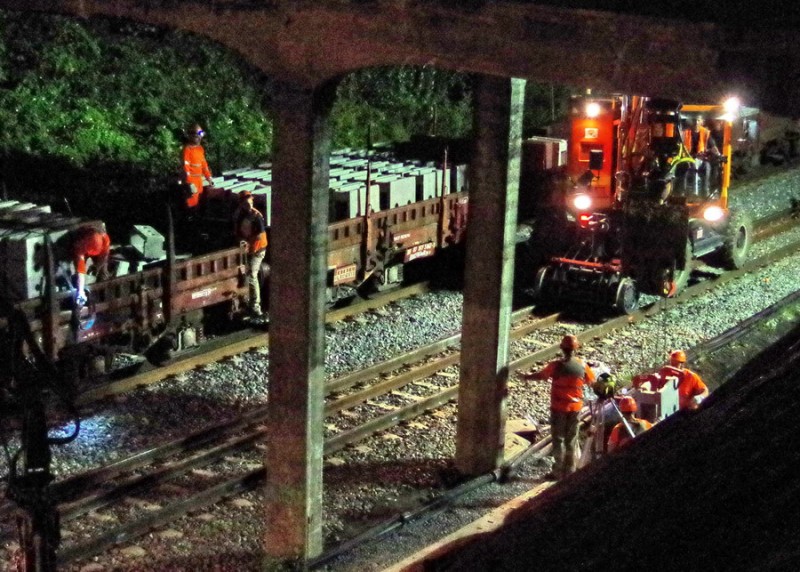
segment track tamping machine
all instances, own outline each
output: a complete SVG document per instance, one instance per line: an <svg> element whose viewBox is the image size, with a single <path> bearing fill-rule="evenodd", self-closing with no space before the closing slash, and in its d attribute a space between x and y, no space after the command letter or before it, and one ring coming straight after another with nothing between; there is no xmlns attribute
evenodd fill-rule
<svg viewBox="0 0 800 572"><path fill-rule="evenodd" d="M622 314L637 310L640 293L671 296L687 286L694 259L702 256L727 269L739 268L745 262L751 239L751 223L746 213L734 211L727 206L731 167L731 126L736 116L732 104L721 106L684 105L674 100L627 96L586 102L584 116L572 119L568 174L584 173L567 178L570 188L566 191L568 218L573 221L574 240L564 252L558 253L536 271L533 293L540 302L570 302L611 309ZM685 142L690 141L686 122L702 114L711 119L718 147L702 154L692 155Z"/></svg>

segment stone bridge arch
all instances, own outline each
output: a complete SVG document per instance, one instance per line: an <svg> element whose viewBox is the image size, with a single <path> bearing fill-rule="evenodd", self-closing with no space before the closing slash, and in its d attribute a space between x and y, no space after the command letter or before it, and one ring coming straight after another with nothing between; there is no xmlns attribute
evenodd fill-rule
<svg viewBox="0 0 800 572"><path fill-rule="evenodd" d="M798 10L790 0L776 0L770 10L722 9L710 0L666 0L661 7L633 7L623 1L610 0L602 5L616 11L586 10L599 4L588 0L567 1L391 0L0 0L0 8L90 17L115 17L194 32L212 39L233 50L268 75L301 87L316 87L330 79L364 67L383 65L432 65L447 69L569 85L592 86L595 90L665 96L696 100L716 100L731 92L739 93L748 104L789 115L799 114L800 56L795 48L793 28L800 20ZM658 17L659 10L675 17ZM704 23L691 21L699 15Z"/></svg>

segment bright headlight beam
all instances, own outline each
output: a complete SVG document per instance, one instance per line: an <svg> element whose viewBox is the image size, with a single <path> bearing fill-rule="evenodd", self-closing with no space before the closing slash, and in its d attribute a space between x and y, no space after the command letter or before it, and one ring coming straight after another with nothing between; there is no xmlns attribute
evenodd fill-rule
<svg viewBox="0 0 800 572"><path fill-rule="evenodd" d="M709 206L704 210L703 214L703 218L707 221L711 222L715 222L721 220L724 216L724 211L721 207L717 206Z"/></svg>
<svg viewBox="0 0 800 572"><path fill-rule="evenodd" d="M573 206L580 211L584 211L589 209L592 204L592 200L590 196L583 194L578 194L573 199Z"/></svg>
<svg viewBox="0 0 800 572"><path fill-rule="evenodd" d="M738 113L741 103L738 97L728 97L723 104L723 108L726 114L734 115Z"/></svg>

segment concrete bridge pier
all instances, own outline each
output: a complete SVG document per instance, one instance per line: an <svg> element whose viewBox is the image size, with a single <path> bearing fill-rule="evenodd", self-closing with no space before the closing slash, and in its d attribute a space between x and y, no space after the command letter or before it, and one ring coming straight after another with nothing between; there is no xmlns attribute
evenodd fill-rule
<svg viewBox="0 0 800 572"><path fill-rule="evenodd" d="M268 420L265 554L267 570L294 563L301 570L304 562L321 554L323 548L322 527L322 484L324 381L324 334L328 212L328 184L330 145L329 115L335 98L336 82L328 82L317 88L301 88L285 83L279 86L276 99L275 135L273 174L273 218L271 242L270 345Z"/></svg>
<svg viewBox="0 0 800 572"><path fill-rule="evenodd" d="M470 172L469 232L467 238L457 437L456 466L463 475L477 475L496 469L503 460L508 369L508 347L513 287L514 263L522 125L525 80L481 76L477 82L474 98L474 130L476 135Z"/></svg>

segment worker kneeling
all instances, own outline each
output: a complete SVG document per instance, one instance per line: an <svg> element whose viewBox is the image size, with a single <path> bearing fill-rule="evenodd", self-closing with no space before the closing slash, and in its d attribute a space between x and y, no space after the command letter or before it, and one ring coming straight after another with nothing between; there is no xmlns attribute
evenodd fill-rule
<svg viewBox="0 0 800 572"><path fill-rule="evenodd" d="M633 397L629 396L625 396L620 399L618 409L623 419L614 426L609 436L607 447L608 452L610 453L627 443L645 431L651 428L652 424L649 421L639 418L634 415L637 411L637 404Z"/></svg>

